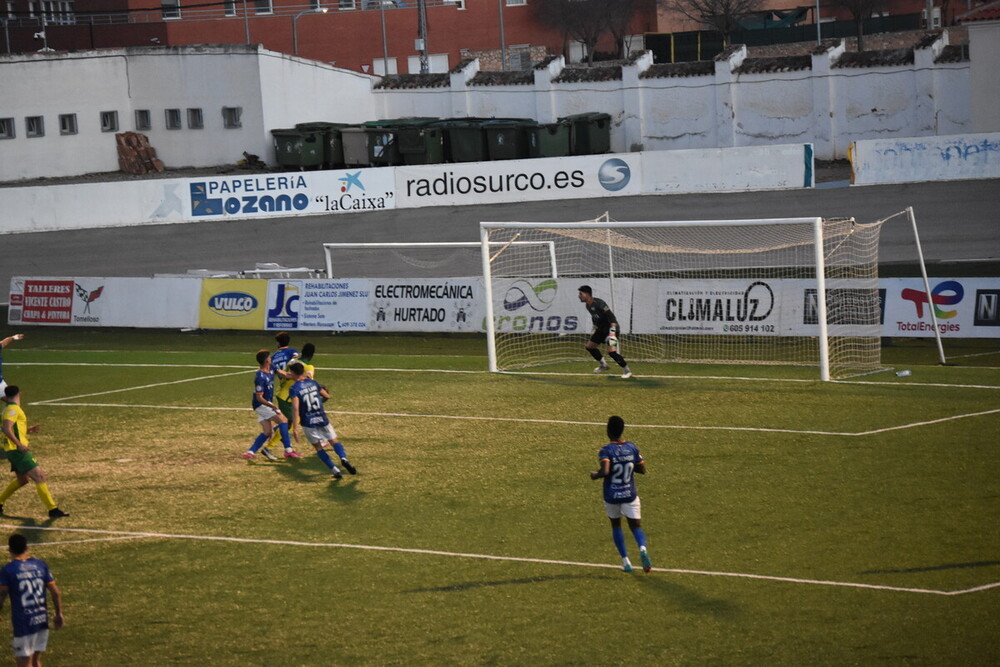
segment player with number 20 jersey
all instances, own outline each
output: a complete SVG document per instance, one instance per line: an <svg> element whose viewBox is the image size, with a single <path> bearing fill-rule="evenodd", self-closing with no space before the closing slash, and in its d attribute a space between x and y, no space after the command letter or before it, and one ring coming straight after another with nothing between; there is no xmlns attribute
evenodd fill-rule
<svg viewBox="0 0 1000 667"><path fill-rule="evenodd" d="M625 442L613 442L606 445L599 451L599 461L608 460L610 464L610 474L603 479L604 500L608 503L615 504L633 502L637 497L637 489L634 476L634 470L637 464L644 461L637 446L629 440Z"/></svg>

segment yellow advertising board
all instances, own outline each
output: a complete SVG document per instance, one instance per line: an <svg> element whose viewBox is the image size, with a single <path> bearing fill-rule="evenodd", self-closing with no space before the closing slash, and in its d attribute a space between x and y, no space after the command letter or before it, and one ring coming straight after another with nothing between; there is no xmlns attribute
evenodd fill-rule
<svg viewBox="0 0 1000 667"><path fill-rule="evenodd" d="M199 328L211 329L264 330L268 281L261 279L203 279L199 312Z"/></svg>

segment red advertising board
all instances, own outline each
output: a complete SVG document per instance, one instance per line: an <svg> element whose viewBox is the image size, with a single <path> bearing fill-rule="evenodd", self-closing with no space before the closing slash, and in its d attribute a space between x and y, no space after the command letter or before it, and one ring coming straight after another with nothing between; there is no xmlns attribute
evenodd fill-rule
<svg viewBox="0 0 1000 667"><path fill-rule="evenodd" d="M74 280L36 280L26 279L24 285L21 319L22 323L70 323L72 315Z"/></svg>

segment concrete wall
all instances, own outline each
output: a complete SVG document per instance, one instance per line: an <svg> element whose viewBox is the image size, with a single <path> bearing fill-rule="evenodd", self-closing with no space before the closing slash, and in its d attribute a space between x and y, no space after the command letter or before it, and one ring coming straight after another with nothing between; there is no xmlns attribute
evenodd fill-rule
<svg viewBox="0 0 1000 667"><path fill-rule="evenodd" d="M857 185L993 178L1000 178L1000 132L906 139L885 139L857 141L852 150L852 182Z"/></svg>
<svg viewBox="0 0 1000 667"><path fill-rule="evenodd" d="M204 49L184 48L145 49L124 55L127 68L126 77L119 83L128 89L130 107L125 113L123 129L135 130L134 109L150 110L152 129L143 131L163 162L171 167L230 164L240 160L243 150L259 155L267 147L261 140L265 128L260 95L261 85L254 54L248 54L242 46L231 52L228 47L209 47ZM240 128L225 128L222 107L242 108ZM166 129L166 109L180 109L183 124L181 129ZM204 129L189 129L187 114L189 108L202 109Z"/></svg>
<svg viewBox="0 0 1000 667"><path fill-rule="evenodd" d="M373 89L374 77L316 62L241 45L133 48L70 54L32 54L0 57L0 118L15 118L17 137L0 141L0 181L118 170L114 133L100 131L100 112L117 110L120 131L133 130L135 109L150 109L153 125L146 133L167 167L206 166L235 163L245 150L275 163L270 130L308 121L356 122L370 119L411 116L452 117L525 117L548 123L561 116L597 111L612 115L611 152L813 143L817 159L844 158L853 141L889 137L917 137L970 132L970 99L978 100L983 124L1000 124L996 63L1000 57L1000 30L993 29L975 43L986 61L977 72L985 74L972 86L969 62L938 63L934 60L948 41L945 33L931 46L915 50L913 65L836 68L844 45L811 56L811 67L790 72L740 68L747 58L746 47L734 48L713 64L713 72L696 76L643 76L653 64L648 52L620 67L596 69L579 81L567 76L560 57L533 71L533 84L469 85L479 69L478 60L446 76L447 86L419 87L419 78L405 86ZM44 115L46 136L27 140L24 135L24 116ZM224 105L243 108L242 128L224 130L221 116ZM77 113L80 134L59 136L58 114ZM185 128L167 131L163 114L167 108L181 109ZM187 129L187 108L202 108L205 129Z"/></svg>
<svg viewBox="0 0 1000 667"><path fill-rule="evenodd" d="M15 138L0 141L0 180L46 176L62 176L118 169L115 134L101 131L100 114L104 111L118 111L120 127L131 129L131 106L127 90L127 59L109 52L95 52L80 57L56 59L45 54L34 54L18 57L18 63L3 62L0 72L0 118L14 118ZM26 137L25 117L43 116L45 136L33 138ZM60 136L60 114L76 114L78 134Z"/></svg>
<svg viewBox="0 0 1000 667"><path fill-rule="evenodd" d="M241 44L192 47L144 47L66 54L32 54L0 57L0 118L15 118L16 138L0 141L0 181L75 175L119 170L114 132L101 132L100 113L106 111L118 111L119 132L136 131L135 110L149 110L153 127L143 131L167 167L200 167L236 163L244 150L275 163L270 130L318 120L363 121L378 116L371 88L374 77ZM44 116L45 137L25 138L25 116ZM78 135L59 136L59 114L77 113ZM241 107L241 128L224 128L222 107ZM182 129L166 129L165 109L181 110ZM204 129L188 128L187 109L202 109Z"/></svg>
<svg viewBox="0 0 1000 667"><path fill-rule="evenodd" d="M748 54L745 47L735 48L714 63L714 73L697 76L641 77L653 63L648 53L621 67L621 76L573 83L557 80L565 65L560 58L534 73L534 86L514 85L468 86L478 69L476 62L450 76L450 96L438 88L400 88L375 91L386 117L412 115L475 116L524 116L548 123L560 116L591 111L609 112L613 121L611 147L613 152L764 145L776 143L814 143L818 160L845 158L852 141L878 137L915 137L969 132L970 123L969 62L939 63L934 61L948 43L945 32L932 45L914 50L914 64L840 68L836 64L845 54L844 44L811 56L811 68L794 71L741 71Z"/></svg>
<svg viewBox="0 0 1000 667"><path fill-rule="evenodd" d="M969 32L970 59L974 63L971 68L971 105L973 118L971 130L975 132L1000 132L1000 74L997 69L1000 64L1000 21L983 22L966 24Z"/></svg>

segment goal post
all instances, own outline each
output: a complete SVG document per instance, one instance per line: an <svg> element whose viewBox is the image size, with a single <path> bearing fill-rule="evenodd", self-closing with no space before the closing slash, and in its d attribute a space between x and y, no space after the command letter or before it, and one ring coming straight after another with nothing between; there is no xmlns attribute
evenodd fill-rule
<svg viewBox="0 0 1000 667"><path fill-rule="evenodd" d="M581 349L592 331L588 316L576 297L579 285L588 283L612 308L618 320L620 346L628 361L817 365L822 381L880 370L881 314L877 272L878 242L881 222L862 224L850 219L803 217L774 219L619 222L481 222L480 237L487 314L486 321L490 370L495 371L589 359ZM495 249L516 238L518 242L545 241L554 243L558 280L547 280L550 273L528 247L511 245L499 253Z"/></svg>

